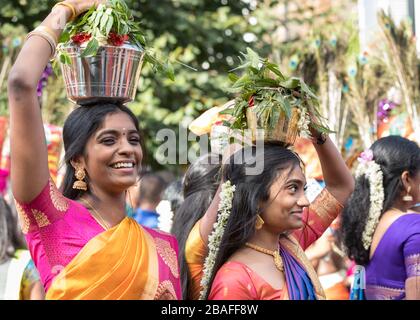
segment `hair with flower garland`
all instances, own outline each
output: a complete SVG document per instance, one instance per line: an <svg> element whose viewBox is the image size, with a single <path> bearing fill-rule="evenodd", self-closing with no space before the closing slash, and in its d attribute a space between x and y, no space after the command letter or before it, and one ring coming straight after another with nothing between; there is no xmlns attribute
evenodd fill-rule
<svg viewBox="0 0 420 320"><path fill-rule="evenodd" d="M404 189L401 176L405 170L413 177L420 172L420 147L414 142L399 136L388 136L378 140L360 156L360 163L356 173L356 182L354 191L343 210L340 237L347 251L348 256L359 264L366 265L369 261L370 246L374 232L383 213L390 209L398 199L404 195Z"/></svg>
<svg viewBox="0 0 420 320"><path fill-rule="evenodd" d="M208 298L213 281L218 270L227 260L235 252L248 241L254 235L257 214L265 209L260 207L261 203L267 203L270 199L270 187L281 172L286 171L289 175L294 167L299 167L301 161L295 153L279 144L265 142L264 147L264 152L256 153L255 146L245 148L253 148L253 153L243 149L239 151L245 155L242 163L238 163L235 153L230 159L229 163L223 166L223 178L224 183L221 194L221 202L219 206L218 220L215 224L213 232L209 238L209 253L204 265L204 273L201 284L202 288L200 299ZM247 168L255 166L255 161L259 162L264 161L264 167L262 173L257 175L246 175ZM247 159L246 155L255 154L257 158Z"/></svg>

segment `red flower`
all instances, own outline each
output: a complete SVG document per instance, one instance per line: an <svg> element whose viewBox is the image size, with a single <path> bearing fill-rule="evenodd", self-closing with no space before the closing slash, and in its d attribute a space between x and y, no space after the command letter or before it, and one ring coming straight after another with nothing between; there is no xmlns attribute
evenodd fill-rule
<svg viewBox="0 0 420 320"><path fill-rule="evenodd" d="M254 96L251 96L248 102L249 107L253 107L254 105Z"/></svg>
<svg viewBox="0 0 420 320"><path fill-rule="evenodd" d="M75 44L80 45L85 42L89 40L91 38L91 34L86 33L84 32L80 32L71 37L72 40Z"/></svg>
<svg viewBox="0 0 420 320"><path fill-rule="evenodd" d="M108 38L108 43L115 46L120 46L124 44L124 42L128 40L129 38L130 37L126 34L124 35L120 35L114 32L110 32Z"/></svg>

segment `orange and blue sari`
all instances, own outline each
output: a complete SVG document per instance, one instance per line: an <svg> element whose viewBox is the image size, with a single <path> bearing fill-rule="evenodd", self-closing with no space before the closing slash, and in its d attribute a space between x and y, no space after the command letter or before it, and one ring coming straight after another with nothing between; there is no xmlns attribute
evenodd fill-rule
<svg viewBox="0 0 420 320"><path fill-rule="evenodd" d="M286 288L276 289L272 287L247 266L232 261L226 262L218 271L210 289L209 299L220 300L281 300L285 299L296 300L312 300L325 299L325 294L314 269L303 251L320 237L342 210L343 207L325 188L304 212L304 219L306 226L280 239L280 254L283 260L286 280ZM203 273L203 266L207 251L207 247L199 234L199 221L191 232L186 244L186 257L190 272L192 285L192 289L189 295L192 299L197 299L201 290L200 283Z"/></svg>
<svg viewBox="0 0 420 320"><path fill-rule="evenodd" d="M128 300L143 299L147 300L160 299L181 299L181 293L177 255L178 247L174 237L165 233L142 227L132 218L126 217L119 224L108 230L104 230L90 214L86 208L77 202L66 198L59 192L53 182L49 182L40 194L30 203L15 203L20 217L21 227L27 241L28 246L47 293L46 298L51 299Z"/></svg>

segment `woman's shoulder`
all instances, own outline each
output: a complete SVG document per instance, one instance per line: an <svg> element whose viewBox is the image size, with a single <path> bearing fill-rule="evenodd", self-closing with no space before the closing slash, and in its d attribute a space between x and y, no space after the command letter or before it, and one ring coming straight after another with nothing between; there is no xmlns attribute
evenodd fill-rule
<svg viewBox="0 0 420 320"><path fill-rule="evenodd" d="M211 300L229 300L233 299L238 300L252 300L257 299L257 293L251 276L252 272L245 264L235 261L228 261L221 266L217 272L214 281L213 281L209 298Z"/></svg>
<svg viewBox="0 0 420 320"><path fill-rule="evenodd" d="M416 234L420 235L420 214L418 213L413 213L408 213L402 217L404 218L402 221L403 225L406 227L408 233L412 234Z"/></svg>
<svg viewBox="0 0 420 320"><path fill-rule="evenodd" d="M16 209L20 217L21 226L24 234L31 232L50 225L59 220L66 214L69 208L74 203L70 199L66 198L58 189L52 179L50 178L43 189L41 191L32 201L26 203L24 202L20 202L19 199L15 199Z"/></svg>
<svg viewBox="0 0 420 320"><path fill-rule="evenodd" d="M374 236L379 237L379 241L383 238L388 240L386 241L391 241L396 245L404 242L408 239L414 237L420 237L420 214L416 213L404 213L396 216L390 217L383 217L387 220L381 219Z"/></svg>
<svg viewBox="0 0 420 320"><path fill-rule="evenodd" d="M418 233L420 233L420 214L418 213L413 212L409 212L405 214L404 214L397 218L397 219L393 222L398 224L400 228L400 229L404 229L406 231L412 231Z"/></svg>
<svg viewBox="0 0 420 320"><path fill-rule="evenodd" d="M226 281L240 281L244 280L248 283L249 281L252 277L253 271L245 264L241 262L232 260L224 263L219 269L217 273L220 276L225 276L229 275L230 276L226 277Z"/></svg>

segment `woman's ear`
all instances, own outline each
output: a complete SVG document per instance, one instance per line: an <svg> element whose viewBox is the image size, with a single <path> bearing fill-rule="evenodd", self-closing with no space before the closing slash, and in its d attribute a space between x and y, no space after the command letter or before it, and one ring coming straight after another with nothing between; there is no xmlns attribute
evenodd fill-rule
<svg viewBox="0 0 420 320"><path fill-rule="evenodd" d="M85 162L82 156L79 156L75 158L71 160L70 159L70 163L74 169L81 168L85 169Z"/></svg>
<svg viewBox="0 0 420 320"><path fill-rule="evenodd" d="M401 175L401 180L405 191L407 191L409 188L411 184L412 180L408 171L404 171Z"/></svg>

